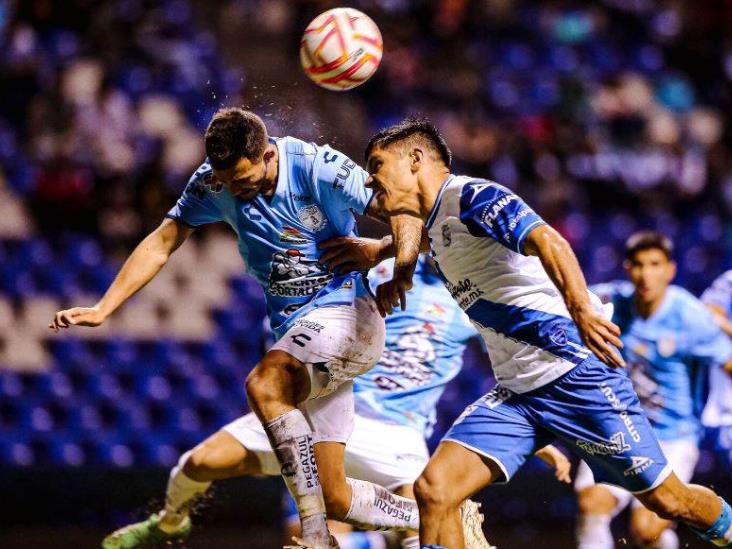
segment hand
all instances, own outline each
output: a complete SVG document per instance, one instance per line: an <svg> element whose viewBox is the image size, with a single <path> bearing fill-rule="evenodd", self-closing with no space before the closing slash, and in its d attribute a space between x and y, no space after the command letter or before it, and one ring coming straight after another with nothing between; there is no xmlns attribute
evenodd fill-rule
<svg viewBox="0 0 732 549"><path fill-rule="evenodd" d="M623 344L620 338L620 328L612 322L596 312L591 311L576 313L573 317L582 338L587 347L603 362L612 367L625 367L625 362L622 357L613 346L616 348L622 348Z"/></svg>
<svg viewBox="0 0 732 549"><path fill-rule="evenodd" d="M106 320L106 316L96 307L76 307L69 309L60 311L56 313L52 322L47 326L57 332L61 328L67 328L72 325L95 327L100 325Z"/></svg>
<svg viewBox="0 0 732 549"><path fill-rule="evenodd" d="M732 377L732 359L723 365L723 370L731 377Z"/></svg>
<svg viewBox="0 0 732 549"><path fill-rule="evenodd" d="M395 306L400 305L402 310L406 310L406 294L412 287L412 274L402 273L395 271L392 280L381 284L377 287L376 294L376 301L377 307L382 317L392 313Z"/></svg>
<svg viewBox="0 0 732 549"><path fill-rule="evenodd" d="M543 460L547 464L554 469L555 478L561 482L569 484L571 483L571 463L567 457L558 449L552 445L549 445L536 452L536 456Z"/></svg>
<svg viewBox="0 0 732 549"><path fill-rule="evenodd" d="M354 237L336 237L318 244L319 249L324 250L318 262L326 265L330 271L350 272L355 271L367 271L379 263L382 246L382 240Z"/></svg>

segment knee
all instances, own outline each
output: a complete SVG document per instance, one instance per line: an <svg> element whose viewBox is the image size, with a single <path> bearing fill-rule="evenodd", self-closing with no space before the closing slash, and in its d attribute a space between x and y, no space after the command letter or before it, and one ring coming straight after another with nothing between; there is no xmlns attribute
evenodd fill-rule
<svg viewBox="0 0 732 549"><path fill-rule="evenodd" d="M278 401L283 398L283 393L291 386L288 365L285 361L278 359L273 359L269 355L265 355L261 361L250 373L247 377L245 384L246 395L250 402L260 403L265 402Z"/></svg>
<svg viewBox="0 0 732 549"><path fill-rule="evenodd" d="M594 486L581 490L578 495L578 507L581 515L611 515L617 504L617 501L610 491L600 486Z"/></svg>
<svg viewBox="0 0 732 549"><path fill-rule="evenodd" d="M327 516L330 519L340 521L344 521L350 509L351 502L347 499L345 490L324 490L323 495Z"/></svg>
<svg viewBox="0 0 732 549"><path fill-rule="evenodd" d="M441 480L438 475L432 474L429 470L425 470L416 481L414 485L414 494L419 506L420 510L444 510L453 507L458 507L460 503L453 500L450 496L450 492Z"/></svg>
<svg viewBox="0 0 732 549"><path fill-rule="evenodd" d="M653 547L657 542L660 535L657 529L644 526L634 525L632 532L633 541L640 547Z"/></svg>
<svg viewBox="0 0 732 549"><path fill-rule="evenodd" d="M204 443L198 446L187 454L188 456L183 465L183 473L189 478L198 482L209 482L217 479L218 475L216 473L225 468L225 466L219 452L214 448Z"/></svg>
<svg viewBox="0 0 732 549"><path fill-rule="evenodd" d="M682 520L687 515L685 502L678 494L665 490L657 489L643 495L641 501L647 509L657 514L660 518L671 521Z"/></svg>

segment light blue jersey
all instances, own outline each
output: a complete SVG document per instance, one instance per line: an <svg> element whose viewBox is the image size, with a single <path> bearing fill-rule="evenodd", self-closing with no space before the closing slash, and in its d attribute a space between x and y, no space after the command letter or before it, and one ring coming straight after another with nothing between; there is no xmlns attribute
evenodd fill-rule
<svg viewBox="0 0 732 549"><path fill-rule="evenodd" d="M700 418L706 394L707 367L724 363L732 357L732 344L716 323L711 314L697 298L679 286L669 285L660 307L646 320L638 314L633 300L634 289L631 283L623 281L597 285L592 288L603 300L614 304L613 321L620 327L624 346L622 352L630 370L630 375L643 407L660 440L674 440L684 438L699 438L702 433Z"/></svg>
<svg viewBox="0 0 732 549"><path fill-rule="evenodd" d="M710 394L703 415L703 421L706 426L725 429L725 436L720 437L720 441L729 454L729 461L732 465L732 378L720 368L716 368L710 371ZM724 312L727 319L732 320L732 270L721 274L703 294L701 299L705 304L719 306Z"/></svg>
<svg viewBox="0 0 732 549"><path fill-rule="evenodd" d="M363 275L357 272L334 276L318 263L321 254L316 245L330 238L355 234L354 212L364 214L373 192L364 186L368 174L345 155L327 146L319 146L290 137L271 140L278 146L278 176L274 196L269 200L259 195L248 201L237 199L214 177L209 162L204 162L194 173L177 203L166 215L194 227L221 221L225 222L237 233L240 253L247 271L264 288L271 327L277 338L281 337L296 318L317 306L351 303L353 299L368 292Z"/></svg>
<svg viewBox="0 0 732 549"><path fill-rule="evenodd" d="M437 403L447 384L458 374L463 364L463 354L468 338L479 335L467 317L455 302L425 257L421 255L414 276L412 290L407 294L407 310L398 309L386 319L386 339L384 353L374 368L354 380L354 386L356 411L361 415L393 423L410 426L423 432L425 437L429 437L435 421ZM369 273L369 280L373 288L392 278L393 259L382 263Z"/></svg>

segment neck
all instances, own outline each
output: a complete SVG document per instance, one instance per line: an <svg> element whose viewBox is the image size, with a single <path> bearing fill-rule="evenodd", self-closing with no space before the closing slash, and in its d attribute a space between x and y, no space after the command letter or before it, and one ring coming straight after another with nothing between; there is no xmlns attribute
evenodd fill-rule
<svg viewBox="0 0 732 549"><path fill-rule="evenodd" d="M427 220L434 206L443 183L450 174L448 167L442 167L432 169L421 175L418 180L420 208L420 214L423 221Z"/></svg>
<svg viewBox="0 0 732 549"><path fill-rule="evenodd" d="M640 316L645 319L649 318L650 316L654 314L661 304L665 295L665 290L656 298L652 300L648 301L641 301L636 295L635 302L636 308Z"/></svg>
<svg viewBox="0 0 732 549"><path fill-rule="evenodd" d="M265 153L270 151L273 152L272 158L266 165L264 178L266 187L262 189L261 193L265 198L270 199L274 195L277 185L279 169L279 153L276 144L269 143L265 149Z"/></svg>

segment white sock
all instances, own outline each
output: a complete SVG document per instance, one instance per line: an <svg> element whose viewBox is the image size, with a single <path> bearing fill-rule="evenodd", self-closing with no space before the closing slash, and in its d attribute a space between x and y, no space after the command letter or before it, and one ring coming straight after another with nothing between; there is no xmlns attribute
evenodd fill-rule
<svg viewBox="0 0 732 549"><path fill-rule="evenodd" d="M387 549L387 543L382 532L349 532L347 533L333 534L340 546L340 549Z"/></svg>
<svg viewBox="0 0 732 549"><path fill-rule="evenodd" d="M402 540L400 545L401 549L420 549L419 536L412 536L414 537L409 537Z"/></svg>
<svg viewBox="0 0 732 549"><path fill-rule="evenodd" d="M365 481L348 478L347 481L352 489L352 498L350 508L344 521L365 530L382 530L386 529L409 530L419 530L419 519L416 501L392 493L380 486Z"/></svg>
<svg viewBox="0 0 732 549"><path fill-rule="evenodd" d="M668 528L663 531L659 538L654 544L650 545L650 549L679 549L679 540L678 536L676 532L673 528Z"/></svg>
<svg viewBox="0 0 732 549"><path fill-rule="evenodd" d="M313 447L312 434L309 424L300 410L294 409L265 424L264 428L280 464L283 479L296 504L300 518L303 541L316 546L330 546L330 534L327 526L325 505L316 465Z"/></svg>
<svg viewBox="0 0 732 549"><path fill-rule="evenodd" d="M212 483L195 481L183 473L183 468L191 454L190 450L181 456L177 464L171 471L168 482L166 492L165 508L161 514L160 528L168 532L175 531L188 515L192 506L198 497L204 494Z"/></svg>
<svg viewBox="0 0 732 549"><path fill-rule="evenodd" d="M576 532L578 549L613 549L615 547L610 527L611 519L610 515L579 515Z"/></svg>

